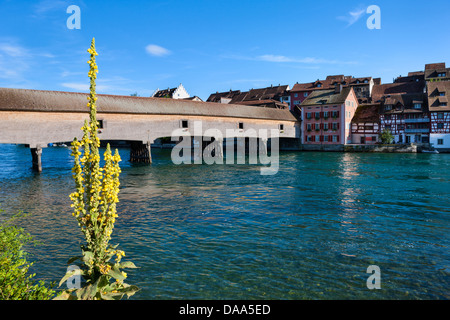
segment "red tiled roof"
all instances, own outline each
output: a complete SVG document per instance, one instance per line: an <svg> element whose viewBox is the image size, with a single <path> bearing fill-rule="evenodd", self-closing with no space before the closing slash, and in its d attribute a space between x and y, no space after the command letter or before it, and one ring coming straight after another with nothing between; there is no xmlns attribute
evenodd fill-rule
<svg viewBox="0 0 450 320"><path fill-rule="evenodd" d="M363 105L358 107L352 120L353 123L378 123L379 121L379 111L380 105L378 104L372 104L368 105Z"/></svg>
<svg viewBox="0 0 450 320"><path fill-rule="evenodd" d="M289 85L284 85L282 86L273 86L265 88L256 89L252 89L247 92L242 92L239 94L233 96L230 103L236 103L244 101L248 101L263 100L272 99L276 100L280 98L289 90Z"/></svg>
<svg viewBox="0 0 450 320"><path fill-rule="evenodd" d="M380 101L384 96L396 94L402 94L423 93L425 85L425 81L420 81L418 82L403 82L386 84L378 85L374 85L372 92L372 102L376 103Z"/></svg>
<svg viewBox="0 0 450 320"><path fill-rule="evenodd" d="M445 69L446 68L446 64L444 63L434 63L430 64L426 64L425 66L425 70L427 70L425 71L430 70Z"/></svg>
<svg viewBox="0 0 450 320"><path fill-rule="evenodd" d="M294 85L291 91L294 92L308 91L317 90L325 90L334 89L336 84L343 84L344 86L351 85L363 85L365 80L370 81L373 77L365 77L353 78L352 76L336 75L334 76L329 76L324 80L316 80L315 82L303 83L298 83ZM321 87L316 86L321 83ZM378 78L381 81L382 80Z"/></svg>
<svg viewBox="0 0 450 320"><path fill-rule="evenodd" d="M450 111L450 107L448 104L448 97L450 94L450 81L441 81L439 82L427 82L428 102L429 107L429 111ZM447 103L447 106L441 106L440 103ZM446 96L440 96L440 93L444 93Z"/></svg>

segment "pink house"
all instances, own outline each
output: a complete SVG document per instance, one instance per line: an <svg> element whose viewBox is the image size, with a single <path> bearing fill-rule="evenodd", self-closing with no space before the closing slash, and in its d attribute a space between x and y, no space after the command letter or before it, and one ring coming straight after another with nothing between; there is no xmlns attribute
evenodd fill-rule
<svg viewBox="0 0 450 320"><path fill-rule="evenodd" d="M291 110L295 109L295 107L301 105L311 93L315 91L332 90L338 85L342 85L343 88L348 87L353 87L359 103L361 104L369 102L374 84L378 84L381 82L381 78L374 79L371 77L367 77L355 78L351 76L337 75L330 75L324 80L316 80L315 82L305 83L296 83L290 92Z"/></svg>
<svg viewBox="0 0 450 320"><path fill-rule="evenodd" d="M336 85L335 89L327 90L313 91L300 105L302 120L302 143L305 145L344 145L352 143L352 133L351 122L358 106L358 99L352 87L348 87L344 88L340 85Z"/></svg>

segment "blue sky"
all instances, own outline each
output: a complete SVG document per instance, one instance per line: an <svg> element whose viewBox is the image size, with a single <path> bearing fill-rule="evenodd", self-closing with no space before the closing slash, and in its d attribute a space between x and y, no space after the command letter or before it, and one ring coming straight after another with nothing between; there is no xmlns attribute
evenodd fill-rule
<svg viewBox="0 0 450 320"><path fill-rule="evenodd" d="M394 77L423 69L425 63L444 62L450 63L450 24L445 20L450 11L450 0L370 1L248 1L244 0L210 1L104 1L49 0L34 1L0 0L0 87L88 92L87 63L89 55L86 51L92 38L96 38L99 70L98 93L128 95L136 92L141 96L150 96L155 89L173 87L182 82L191 96L196 95L206 100L211 92L231 90L243 90L281 84L293 85L297 82L308 82L336 74L381 77L384 84L392 81ZM381 10L381 30L369 30L365 24L370 15L365 12L369 5L378 5ZM65 11L71 5L78 5L81 11L81 30L68 30L67 19L72 15Z"/></svg>

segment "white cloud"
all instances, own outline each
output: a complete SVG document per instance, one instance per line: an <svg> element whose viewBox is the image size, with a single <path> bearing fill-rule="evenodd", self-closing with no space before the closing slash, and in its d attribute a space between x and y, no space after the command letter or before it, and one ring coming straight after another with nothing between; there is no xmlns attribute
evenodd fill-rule
<svg viewBox="0 0 450 320"><path fill-rule="evenodd" d="M359 8L357 9L353 9L355 10L349 12L346 16L338 16L337 19L340 20L347 22L347 27L351 26L352 25L358 21L366 12L366 9L363 9Z"/></svg>
<svg viewBox="0 0 450 320"><path fill-rule="evenodd" d="M43 0L34 5L34 9L35 17L41 16L50 12L61 10L65 10L70 4L69 1L65 1L61 0L60 1L52 0Z"/></svg>
<svg viewBox="0 0 450 320"><path fill-rule="evenodd" d="M146 52L154 56L160 56L158 57L166 56L172 53L170 52L172 51L157 45L151 44L146 47Z"/></svg>
<svg viewBox="0 0 450 320"><path fill-rule="evenodd" d="M11 57L20 57L27 56L28 54L27 50L22 47L15 45L5 43L1 43L0 46L0 52L1 52Z"/></svg>
<svg viewBox="0 0 450 320"><path fill-rule="evenodd" d="M326 59L309 57L301 58L294 58L281 55L273 55L269 54L267 55L257 56L255 60L268 62L283 63L289 63L312 64L355 64L355 62L346 62L335 60L330 60Z"/></svg>
<svg viewBox="0 0 450 320"><path fill-rule="evenodd" d="M258 60L270 62L293 62L293 59L289 58L285 56L279 55L272 55L268 54L270 55L264 55L257 57Z"/></svg>

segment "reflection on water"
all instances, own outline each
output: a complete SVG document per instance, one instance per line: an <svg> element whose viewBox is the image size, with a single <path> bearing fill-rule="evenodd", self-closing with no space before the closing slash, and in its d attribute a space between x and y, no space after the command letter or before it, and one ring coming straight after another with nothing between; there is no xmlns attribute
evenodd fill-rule
<svg viewBox="0 0 450 320"><path fill-rule="evenodd" d="M246 165L172 165L168 150L152 150L154 163L150 166L122 163L121 187L118 219L112 242L117 243L140 268L129 273L129 281L143 288L134 299L449 299L449 237L450 155L414 154L281 153L279 174L261 177L259 167ZM82 237L71 214L68 196L72 191L70 150L63 148L50 148L43 151L43 174L35 174L31 169L31 156L28 149L18 146L0 145L0 205L9 213L23 209L31 215L23 224L43 245L32 249L35 261L34 270L39 278L59 280L65 272L67 258L78 254ZM381 268L383 290L371 291L366 288L366 268L373 263ZM119 149L123 160L130 157L127 149Z"/></svg>

